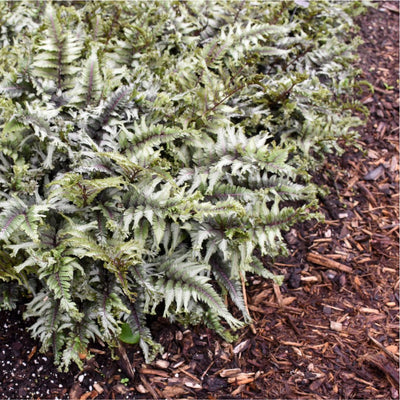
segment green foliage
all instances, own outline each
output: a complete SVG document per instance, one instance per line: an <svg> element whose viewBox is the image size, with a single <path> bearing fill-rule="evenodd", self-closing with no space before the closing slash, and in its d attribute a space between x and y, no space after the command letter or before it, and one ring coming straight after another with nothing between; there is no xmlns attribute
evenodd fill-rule
<svg viewBox="0 0 400 400"><path fill-rule="evenodd" d="M138 333L133 334L131 329L128 323L125 323L121 325L121 332L119 336L119 339L124 342L130 344L136 344L138 343L140 338L140 334Z"/></svg>
<svg viewBox="0 0 400 400"><path fill-rule="evenodd" d="M361 122L352 115L352 110L363 107L350 99L357 73L351 66L358 39L348 40L352 11L360 12L361 2L311 1L307 8L288 2L173 1L163 2L122 1L116 2L4 2L0 4L0 298L2 307L13 308L18 300L29 299L24 317L32 319L31 333L42 342L43 350L52 349L56 362L66 369L72 361L82 366L79 354L86 352L89 342L98 338L115 347L119 340L140 345L148 361L160 350L146 324L146 316L158 312L183 324L205 323L227 339L233 339L232 330L252 321L245 303L242 282L248 272L281 282L283 277L272 275L254 255L255 251L273 257L287 252L282 233L297 222L314 217L317 190L310 182L309 173L327 151L340 150L337 140L354 138L353 128ZM228 297L238 312L233 316Z"/></svg>

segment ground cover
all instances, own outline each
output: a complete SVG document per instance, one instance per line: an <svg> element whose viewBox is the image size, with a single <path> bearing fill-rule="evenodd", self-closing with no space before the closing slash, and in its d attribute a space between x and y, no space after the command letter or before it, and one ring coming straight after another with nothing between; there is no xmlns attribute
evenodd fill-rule
<svg viewBox="0 0 400 400"><path fill-rule="evenodd" d="M244 331L235 343L227 344L209 330L200 328L184 330L180 325L171 325L161 318L155 318L150 325L155 339L165 346L165 355L147 366L136 346L120 348L119 362L112 361L108 350L98 344L93 346L94 358L86 361L84 371L78 371L74 366L68 374L57 372L52 363L52 354L42 355L37 351L39 344L28 337L21 321L21 312L1 312L0 336L2 345L0 352L0 398L225 398L398 398L398 284L398 14L398 2L381 2L377 9L358 19L365 44L360 47L360 64L365 76L374 86L374 95L365 91L359 96L371 113L366 127L361 129L360 151L350 147L342 157L328 157L323 172L313 178L321 185L330 188L331 194L323 200L321 206L326 218L325 223L310 222L296 226L285 236L293 255L275 263L275 272L285 274L285 282L281 287L255 277L246 289L248 307L255 323Z"/></svg>

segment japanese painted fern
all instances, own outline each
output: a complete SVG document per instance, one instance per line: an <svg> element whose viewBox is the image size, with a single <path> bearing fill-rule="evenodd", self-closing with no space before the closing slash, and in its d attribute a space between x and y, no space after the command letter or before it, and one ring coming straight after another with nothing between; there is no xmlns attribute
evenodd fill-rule
<svg viewBox="0 0 400 400"><path fill-rule="evenodd" d="M359 122L341 105L341 95L350 93L355 72L350 66L356 41L343 45L343 34L350 29L350 20L345 9L358 6L319 0L302 9L293 2L160 1L80 2L1 2L0 71L0 253L0 296L3 307L12 308L17 300L28 299L25 316L34 319L30 331L41 340L44 350L51 348L58 363L67 368L72 360L81 365L79 354L86 351L89 341L99 338L113 346L117 343L122 324L129 324L148 360L159 350L146 325L146 315L158 312L182 323L206 323L228 338L228 328L238 329L250 320L242 291L242 280L247 272L278 280L254 256L255 250L272 257L286 252L282 232L297 222L311 217L316 195L307 175L314 155L337 147L337 139L349 136L350 129ZM240 312L234 317L225 300L227 295Z"/></svg>

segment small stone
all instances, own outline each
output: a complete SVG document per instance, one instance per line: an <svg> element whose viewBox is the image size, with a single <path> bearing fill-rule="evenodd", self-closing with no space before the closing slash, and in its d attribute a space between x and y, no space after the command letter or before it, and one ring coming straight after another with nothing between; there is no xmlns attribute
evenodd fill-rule
<svg viewBox="0 0 400 400"><path fill-rule="evenodd" d="M328 238L332 237L332 231L331 229L327 229L324 234L325 237Z"/></svg>
<svg viewBox="0 0 400 400"><path fill-rule="evenodd" d="M332 280L336 278L337 274L335 271L331 270L327 270L326 274L328 278Z"/></svg>

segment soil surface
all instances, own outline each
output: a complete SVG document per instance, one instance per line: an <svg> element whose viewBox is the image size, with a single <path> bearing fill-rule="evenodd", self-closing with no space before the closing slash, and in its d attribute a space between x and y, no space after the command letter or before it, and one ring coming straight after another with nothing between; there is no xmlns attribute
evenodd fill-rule
<svg viewBox="0 0 400 400"><path fill-rule="evenodd" d="M122 347L113 356L108 349L97 342L90 350L94 357L86 360L83 372L73 366L68 374L54 369L52 354L40 354L39 343L30 338L22 319L23 306L12 312L0 311L0 399L144 399L171 398L224 399L244 398L299 399L399 399L399 219L398 215L399 157L399 30L399 2L383 1L357 20L365 43L359 47L359 66L363 71L361 78L370 82L375 91L361 90L359 100L370 112L366 126L361 128L358 148L348 148L342 156L330 156L315 180L321 187L328 188L331 194L321 200L321 209L326 218L325 223L309 222L295 227L285 235L292 255L269 266L274 273L285 274L285 283L280 287L259 278L251 278L247 287L247 304L255 323L242 331L236 343L228 344L205 328L184 329L157 317L151 324L154 338L163 344L166 352L152 364L146 365L137 346Z"/></svg>

